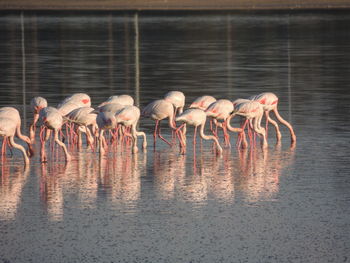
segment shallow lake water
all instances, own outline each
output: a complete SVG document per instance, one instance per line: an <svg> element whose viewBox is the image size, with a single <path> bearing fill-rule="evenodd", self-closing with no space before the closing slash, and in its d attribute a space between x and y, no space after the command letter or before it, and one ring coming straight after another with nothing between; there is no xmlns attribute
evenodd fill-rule
<svg viewBox="0 0 350 263"><path fill-rule="evenodd" d="M189 128L187 153L180 156L178 146L171 147L158 140L155 150L152 145L153 121L142 117L139 129L146 132L149 144L147 151L132 155L128 147L120 147L101 160L98 154L85 147L81 150L70 148L73 160L66 165L61 150L50 151L48 164L40 164L38 144L28 169L24 169L21 154L15 150L1 163L0 194L0 262L346 262L350 261L350 219L349 137L350 25L350 12L244 13L108 13L23 13L0 13L0 106L15 106L23 118L23 132L27 134L32 115L29 103L33 96L44 96L53 107L71 93L84 92L91 95L93 108L111 95L130 94L140 108L171 90L184 91L187 106L198 96L206 94L233 100L268 91L278 94L280 114L293 125L297 138L297 144L291 148L289 131L282 125L282 144L277 146L273 127L269 128L269 150L254 149L238 150L235 146L237 135L231 135L231 147L225 148L222 157L214 156L211 142L197 140L196 150L192 144L193 129ZM162 129L164 136L170 138L170 130L164 122Z"/></svg>

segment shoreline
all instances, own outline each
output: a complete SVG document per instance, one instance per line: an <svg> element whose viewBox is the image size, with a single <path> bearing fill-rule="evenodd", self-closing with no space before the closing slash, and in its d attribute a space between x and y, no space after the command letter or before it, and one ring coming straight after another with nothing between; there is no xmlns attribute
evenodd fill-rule
<svg viewBox="0 0 350 263"><path fill-rule="evenodd" d="M173 11L211 11L226 11L263 10L321 10L350 9L350 1L346 0L323 1L321 0L302 0L296 1L288 0L284 1L278 0L267 0L263 1L255 0L219 0L215 1L207 0L198 1L194 0L166 0L162 1L156 0L136 0L132 1L122 0L103 0L99 1L95 0L77 0L73 1L67 0L56 1L50 0L0 0L0 11L11 10L49 10L75 11L82 10L91 11L95 10L108 11Z"/></svg>

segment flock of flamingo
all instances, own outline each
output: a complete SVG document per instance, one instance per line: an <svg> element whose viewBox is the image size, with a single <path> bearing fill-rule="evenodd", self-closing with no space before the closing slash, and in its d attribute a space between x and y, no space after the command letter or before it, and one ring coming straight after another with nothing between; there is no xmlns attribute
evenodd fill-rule
<svg viewBox="0 0 350 263"><path fill-rule="evenodd" d="M96 109L91 108L91 98L87 94L77 93L65 98L56 108L48 105L47 100L41 97L36 97L31 100L31 104L34 114L33 120L29 132L29 137L21 134L21 119L18 110L12 107L0 107L0 134L3 138L1 154L3 159L6 152L6 145L16 148L22 152L25 165L29 165L29 157L33 156L33 147L37 125L40 124L39 136L41 145L40 156L41 162L47 162L47 158L45 144L53 134L54 141L63 149L66 162L71 161L71 156L64 142L82 146L82 133L86 134L86 142L94 151L97 146L101 157L106 154L113 144L131 144L133 154L138 152L137 137L142 136L143 140L142 148L145 150L147 146L146 133L137 130L137 125L141 116L148 117L156 121L153 135L155 147L157 137L172 146L178 139L182 155L186 153L186 125L194 126L194 134L193 145L196 145L196 136L198 127L200 136L203 140L211 140L215 143L216 154L221 156L222 150L219 140L218 129L222 129L225 146L230 146L229 131L238 134L237 147L246 148L250 145L254 147L256 135L260 137L262 148L268 147L267 138L268 126L269 122L275 127L277 142L281 141L281 134L277 122L270 117L270 112L273 111L278 121L287 126L291 135L291 142L296 143L296 137L291 125L281 117L278 111L278 98L275 94L268 92L253 96L247 99L239 99L232 101L225 99L216 99L211 96L199 96L184 112L185 96L181 91L170 91L162 98L149 103L142 111L135 105L132 97L128 95L111 96L104 102L98 105ZM160 121L168 118L168 124L172 131L172 143L162 136L160 130ZM236 115L241 116L241 127L231 127L231 121ZM204 133L207 118L210 119L210 136ZM27 149L13 140L15 136L27 143ZM261 122L264 115L266 119L266 126L262 127ZM65 125L66 135L61 131ZM248 143L245 130L250 138ZM110 137L104 136L107 130Z"/></svg>

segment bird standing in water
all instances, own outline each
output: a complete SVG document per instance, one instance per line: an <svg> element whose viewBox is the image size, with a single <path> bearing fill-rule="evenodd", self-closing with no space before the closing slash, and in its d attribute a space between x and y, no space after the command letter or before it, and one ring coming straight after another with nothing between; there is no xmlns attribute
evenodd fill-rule
<svg viewBox="0 0 350 263"><path fill-rule="evenodd" d="M43 124L43 128L41 132L41 162L47 162L47 158L45 150L45 142L48 138L49 136L50 130L53 130L54 134L54 140L63 150L65 154L65 159L67 163L71 160L71 156L68 152L67 148L63 142L59 139L58 134L62 127L63 123L63 118L60 112L56 108L52 107L46 107L40 111L40 118ZM45 128L48 132L46 137L42 136L42 133Z"/></svg>
<svg viewBox="0 0 350 263"><path fill-rule="evenodd" d="M228 122L236 115L242 116L246 119L244 123L242 124L241 128L243 133L246 126L248 125L248 134L250 138L251 143L252 147L254 144L250 130L250 128L252 128L254 132L255 132L262 137L262 144L263 148L267 148L268 144L267 143L265 129L261 127L261 120L264 113L264 110L261 104L255 101L251 101L247 100L247 101L236 104L236 106L232 115L228 118ZM246 137L243 136L242 138L242 133L238 144L239 146L241 139Z"/></svg>
<svg viewBox="0 0 350 263"><path fill-rule="evenodd" d="M214 119L214 123L218 126L219 126L223 129L225 145L230 145L230 139L229 135L227 131L227 120L230 115L233 111L234 107L231 101L226 99L219 99L211 104L205 111L208 117L212 117ZM217 138L217 131L216 130L214 134ZM219 121L224 121L221 123L217 121Z"/></svg>
<svg viewBox="0 0 350 263"><path fill-rule="evenodd" d="M142 111L142 116L149 117L156 121L153 135L154 141L154 148L156 144L156 140L157 136L169 145L171 146L171 143L162 136L160 132L160 121L164 119L168 118L168 124L170 128L174 131L175 131L177 136L182 136L182 132L180 133L177 131L174 119L174 108L172 103L163 99L159 99L161 100L156 100L147 105Z"/></svg>
<svg viewBox="0 0 350 263"><path fill-rule="evenodd" d="M31 107L33 111L34 115L33 117L33 121L30 127L30 133L29 131L31 141L33 144L35 140L35 136L36 124L39 118L39 113L41 110L42 109L48 106L47 100L45 98L41 97L34 97L31 101Z"/></svg>
<svg viewBox="0 0 350 263"><path fill-rule="evenodd" d="M15 130L15 134L18 138L27 143L28 149L27 155L31 158L34 154L34 151L32 146L32 142L28 136L22 134L21 129L21 118L18 110L12 107L4 107L0 108L0 117L3 118L12 120L15 124L16 125ZM5 152L6 144L6 139L4 139L2 144L3 152ZM5 138L7 137L6 135Z"/></svg>
<svg viewBox="0 0 350 263"><path fill-rule="evenodd" d="M128 135L132 137L133 145L132 151L133 153L137 153L138 152L137 141L137 137L139 136L143 136L143 150L145 150L147 146L146 134L143 132L137 131L136 128L138 122L140 117L140 111L138 107L134 106L127 106L121 110L115 115L117 125L119 123L126 127L131 127L131 135L127 134Z"/></svg>
<svg viewBox="0 0 350 263"><path fill-rule="evenodd" d="M294 143L296 142L296 136L292 127L288 122L281 117L278 111L278 97L273 93L269 92L265 92L251 97L248 99L253 100L259 102L263 107L265 113L266 121L266 134L267 136L268 129L268 125L269 121L272 125L274 125L276 132L276 137L278 142L280 141L282 136L281 135L277 122L272 119L271 119L269 115L270 111L273 111L277 119L289 129L291 136L291 142Z"/></svg>
<svg viewBox="0 0 350 263"><path fill-rule="evenodd" d="M222 154L222 149L216 137L215 136L207 135L204 134L204 129L206 121L207 116L205 112L203 110L199 109L187 109L187 110L183 112L183 113L176 117L176 121L182 122L195 127L193 142L194 146L196 145L196 139L197 129L200 125L200 137L205 140L212 140L215 142L217 149L217 154L220 155ZM182 146L181 153L185 153L186 149L183 141ZM178 129L182 128L180 126Z"/></svg>

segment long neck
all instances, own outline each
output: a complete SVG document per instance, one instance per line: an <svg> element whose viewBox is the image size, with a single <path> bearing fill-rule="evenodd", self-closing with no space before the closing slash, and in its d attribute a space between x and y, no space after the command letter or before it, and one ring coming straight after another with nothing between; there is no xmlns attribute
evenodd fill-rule
<svg viewBox="0 0 350 263"><path fill-rule="evenodd" d="M236 114L235 113L231 115L230 115L226 121L227 123L227 129L232 132L238 132L238 133L242 132L242 129L240 128L235 128L231 126L230 122L231 120Z"/></svg>
<svg viewBox="0 0 350 263"><path fill-rule="evenodd" d="M222 149L216 137L211 135L206 135L204 134L205 120L204 123L201 124L200 130L200 134L201 138L203 138L205 140L213 140L215 142L217 149L220 154L222 153Z"/></svg>
<svg viewBox="0 0 350 263"><path fill-rule="evenodd" d="M280 116L278 111L276 106L276 108L274 108L274 112L277 118L280 122L286 126L287 126L290 131L291 135L291 139L293 143L294 142L296 141L296 137L293 129L291 125Z"/></svg>
<svg viewBox="0 0 350 263"><path fill-rule="evenodd" d="M172 114L170 114L168 118L169 126L171 128L174 130L176 130L176 125L174 121L174 115Z"/></svg>
<svg viewBox="0 0 350 263"><path fill-rule="evenodd" d="M16 130L16 134L18 138L28 143L30 143L30 141L29 137L26 136L22 134L20 129L20 125L17 125Z"/></svg>

